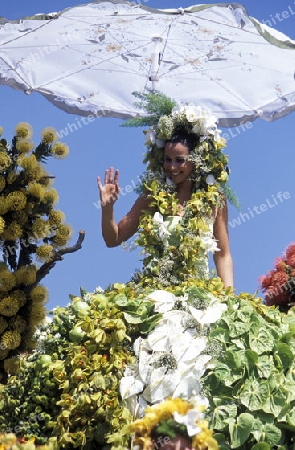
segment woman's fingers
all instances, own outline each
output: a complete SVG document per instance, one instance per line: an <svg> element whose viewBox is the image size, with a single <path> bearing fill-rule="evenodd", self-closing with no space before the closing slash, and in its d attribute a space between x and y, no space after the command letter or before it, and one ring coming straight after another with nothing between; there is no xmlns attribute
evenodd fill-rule
<svg viewBox="0 0 295 450"><path fill-rule="evenodd" d="M113 167L108 168L110 169L106 169L105 174L105 179L104 184L118 184L119 172L118 168L115 172Z"/></svg>

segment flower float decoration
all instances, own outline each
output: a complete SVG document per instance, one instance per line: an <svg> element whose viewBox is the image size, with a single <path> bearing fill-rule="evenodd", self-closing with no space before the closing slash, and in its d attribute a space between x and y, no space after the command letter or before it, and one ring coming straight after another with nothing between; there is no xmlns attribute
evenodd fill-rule
<svg viewBox="0 0 295 450"><path fill-rule="evenodd" d="M30 352L34 347L33 334L44 319L46 312L44 304L47 298L47 289L39 283L62 258L64 254L74 252L80 248L84 237L84 232L80 232L76 245L72 247L66 247L71 235L71 226L65 222L65 214L61 211L54 208L58 200L58 194L52 185L53 177L46 171L43 163L50 157L65 158L69 152L68 146L57 141L57 135L54 129L50 127L44 129L41 134L41 143L35 147L32 141L33 130L29 124L21 122L16 127L11 146L4 138L0 139L0 327L0 379L6 380L9 360L21 352ZM1 128L0 135L4 132Z"/></svg>
<svg viewBox="0 0 295 450"><path fill-rule="evenodd" d="M295 244L291 243L286 249L282 257L277 258L275 262L275 268L271 270L265 275L260 278L261 289L265 296L265 301L268 306L278 306L282 312L286 311L291 307L295 305L294 301L295 289Z"/></svg>

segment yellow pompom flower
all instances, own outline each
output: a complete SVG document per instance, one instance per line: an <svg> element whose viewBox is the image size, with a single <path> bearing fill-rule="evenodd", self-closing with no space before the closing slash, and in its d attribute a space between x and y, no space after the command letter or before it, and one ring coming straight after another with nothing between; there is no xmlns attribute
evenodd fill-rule
<svg viewBox="0 0 295 450"><path fill-rule="evenodd" d="M50 144L56 141L58 137L57 133L55 129L51 127L46 127L41 133L42 141L46 144Z"/></svg>
<svg viewBox="0 0 295 450"><path fill-rule="evenodd" d="M10 375L16 375L19 370L20 366L20 360L17 358L9 358L4 361L4 371ZM10 448L14 448L14 445L13 447L9 447ZM7 447L4 447L4 449L7 448ZM1 450L1 446L0 449ZM33 447L32 448L33 450Z"/></svg>
<svg viewBox="0 0 295 450"><path fill-rule="evenodd" d="M4 196L0 196L0 215L4 215L7 211L7 207L6 203L5 198Z"/></svg>
<svg viewBox="0 0 295 450"><path fill-rule="evenodd" d="M24 155L20 155L17 159L17 164L21 167L26 171L31 172L36 170L38 166L38 162L35 156L33 154L29 156Z"/></svg>
<svg viewBox="0 0 295 450"><path fill-rule="evenodd" d="M49 220L50 224L54 225L58 225L62 223L65 219L65 215L62 211L58 210L51 210L49 214Z"/></svg>
<svg viewBox="0 0 295 450"><path fill-rule="evenodd" d="M0 136L2 136L4 132L3 126L2 128L0 125Z"/></svg>
<svg viewBox="0 0 295 450"><path fill-rule="evenodd" d="M39 164L37 168L35 170L35 180L39 182L42 186L49 186L51 183L52 182L48 172L47 172L43 166Z"/></svg>
<svg viewBox="0 0 295 450"><path fill-rule="evenodd" d="M41 185L41 184L34 182L29 182L28 185L27 190L27 194L33 197L34 197L40 201L42 201L43 200L45 191L44 186Z"/></svg>
<svg viewBox="0 0 295 450"><path fill-rule="evenodd" d="M13 213L12 214L13 218L18 224L22 226L25 225L28 221L28 216L25 211L17 211Z"/></svg>
<svg viewBox="0 0 295 450"><path fill-rule="evenodd" d="M14 273L18 284L22 284L26 286L28 286L32 284L36 281L36 268L33 264L29 266L23 266L21 267Z"/></svg>
<svg viewBox="0 0 295 450"><path fill-rule="evenodd" d="M0 316L0 336L3 333L8 326L8 322L3 318L5 317Z"/></svg>
<svg viewBox="0 0 295 450"><path fill-rule="evenodd" d="M41 262L48 262L52 260L54 255L54 248L49 244L44 244L37 248L36 253L37 260Z"/></svg>
<svg viewBox="0 0 295 450"><path fill-rule="evenodd" d="M21 341L21 336L19 332L15 330L8 330L3 333L1 337L0 342L1 348L12 350L16 349L20 345Z"/></svg>
<svg viewBox="0 0 295 450"><path fill-rule="evenodd" d="M59 199L58 192L54 189L53 188L44 193L44 196L42 202L45 204L52 205L52 206L56 204L57 203Z"/></svg>
<svg viewBox="0 0 295 450"><path fill-rule="evenodd" d="M46 310L43 304L39 302L34 304L33 304L30 311L30 325L33 326L39 325L39 324L45 320L46 314Z"/></svg>
<svg viewBox="0 0 295 450"><path fill-rule="evenodd" d="M33 236L36 240L38 239L45 238L50 232L50 225L49 221L45 220L41 218L37 218L33 224L32 227L32 232Z"/></svg>
<svg viewBox="0 0 295 450"><path fill-rule="evenodd" d="M7 183L10 185L14 183L17 179L18 176L16 172L11 172L9 173L8 174L7 179Z"/></svg>
<svg viewBox="0 0 295 450"><path fill-rule="evenodd" d="M9 291L15 287L17 281L14 273L11 273L6 267L6 271L1 265L0 272L0 291L3 292Z"/></svg>
<svg viewBox="0 0 295 450"><path fill-rule="evenodd" d="M5 228L5 221L0 215L0 235L2 234Z"/></svg>
<svg viewBox="0 0 295 450"><path fill-rule="evenodd" d="M12 162L10 156L3 152L0 152L0 172L5 172L10 166Z"/></svg>
<svg viewBox="0 0 295 450"><path fill-rule="evenodd" d="M1 174L0 176L0 192L2 192L6 185L5 179Z"/></svg>
<svg viewBox="0 0 295 450"><path fill-rule="evenodd" d="M29 295L33 303L37 303L39 302L44 303L47 301L48 295L48 291L44 286L38 285L32 289Z"/></svg>
<svg viewBox="0 0 295 450"><path fill-rule="evenodd" d="M58 142L58 143L53 144L51 148L51 152L54 157L58 159L62 159L68 156L69 152L69 148L66 144Z"/></svg>
<svg viewBox="0 0 295 450"><path fill-rule="evenodd" d="M62 224L58 224L60 225L57 225L57 230L56 234L53 239L52 242L55 246L60 247L61 247L65 246L70 238L71 233L71 229L70 226Z"/></svg>
<svg viewBox="0 0 295 450"><path fill-rule="evenodd" d="M12 221L4 231L2 234L2 238L3 240L12 241L19 239L22 235L23 234L23 230L21 226L15 221Z"/></svg>
<svg viewBox="0 0 295 450"><path fill-rule="evenodd" d="M1 300L0 301L0 314L7 317L11 317L15 315L18 311L20 307L20 306L16 298L14 298L10 296L8 296Z"/></svg>
<svg viewBox="0 0 295 450"><path fill-rule="evenodd" d="M31 137L33 133L33 130L30 124L26 122L21 122L17 124L15 129L15 133L18 138L27 139Z"/></svg>
<svg viewBox="0 0 295 450"><path fill-rule="evenodd" d="M28 153L34 148L34 144L31 140L23 139L18 139L16 143L16 148L19 153L23 154Z"/></svg>
<svg viewBox="0 0 295 450"><path fill-rule="evenodd" d="M23 290L15 290L9 295L19 303L20 307L24 306L26 303L27 299L26 295Z"/></svg>
<svg viewBox="0 0 295 450"><path fill-rule="evenodd" d="M19 315L15 315L15 317L13 317L10 319L9 320L9 325L10 329L18 331L19 333L23 333L26 330L27 324L25 319Z"/></svg>
<svg viewBox="0 0 295 450"><path fill-rule="evenodd" d="M8 210L17 211L23 210L25 208L27 201L27 199L24 193L20 191L13 191L15 192L10 192L7 196L5 202Z"/></svg>

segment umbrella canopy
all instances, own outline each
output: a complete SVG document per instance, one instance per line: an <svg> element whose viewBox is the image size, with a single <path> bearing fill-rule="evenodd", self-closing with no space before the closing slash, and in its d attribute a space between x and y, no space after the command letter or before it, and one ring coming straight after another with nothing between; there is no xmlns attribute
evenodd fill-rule
<svg viewBox="0 0 295 450"><path fill-rule="evenodd" d="M0 82L28 93L37 91L58 107L70 113L86 116L92 115L110 117L129 118L139 114L134 105L133 91L143 92L157 90L180 102L193 102L211 110L219 120L219 125L229 127L260 118L270 121L277 119L295 110L295 41L250 17L242 5L235 3L208 5L197 5L186 8L158 10L141 5L121 2L100 1L71 8L61 12L25 18L16 23L5 21L0 25Z"/></svg>

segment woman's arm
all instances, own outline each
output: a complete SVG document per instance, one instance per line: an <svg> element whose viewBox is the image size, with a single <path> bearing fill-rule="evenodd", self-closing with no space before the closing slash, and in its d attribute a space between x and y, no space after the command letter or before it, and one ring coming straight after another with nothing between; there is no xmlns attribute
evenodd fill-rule
<svg viewBox="0 0 295 450"><path fill-rule="evenodd" d="M234 288L233 273L233 263L231 254L230 250L228 228L228 208L226 202L223 207L218 209L216 219L215 218L213 233L218 245L219 251L216 251L213 256L218 276L220 277L226 287L230 286Z"/></svg>
<svg viewBox="0 0 295 450"><path fill-rule="evenodd" d="M114 247L119 245L124 241L125 241L135 234L139 225L139 220L143 210L148 209L148 199L144 196L139 197L135 202L128 214L121 219L117 225L114 219L114 204L117 200L120 193L120 189L118 183L119 171L112 168L106 170L104 185L102 185L100 177L97 178L97 182L99 190L102 210L102 234L106 244L109 247Z"/></svg>

